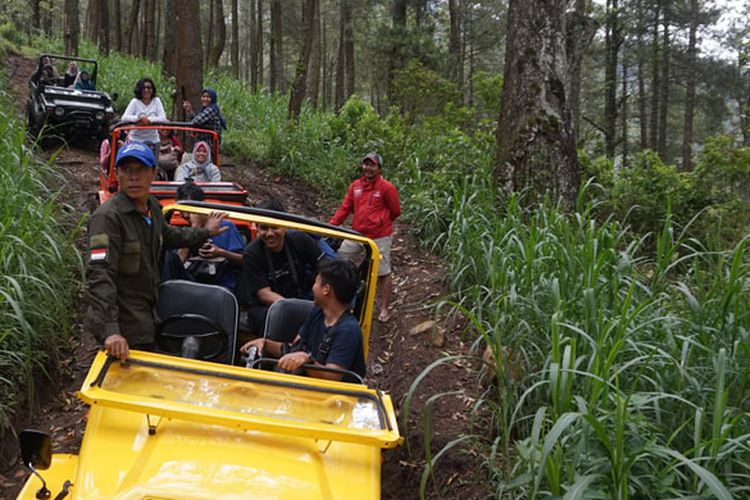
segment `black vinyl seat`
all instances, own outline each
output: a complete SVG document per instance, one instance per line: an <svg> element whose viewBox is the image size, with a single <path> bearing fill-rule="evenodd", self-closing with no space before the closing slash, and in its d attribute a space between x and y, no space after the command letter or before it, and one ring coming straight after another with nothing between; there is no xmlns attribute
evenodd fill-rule
<svg viewBox="0 0 750 500"><path fill-rule="evenodd" d="M239 309L235 296L224 287L183 280L167 280L160 285L157 312L160 322L157 328L156 343L161 351L168 354L229 364L233 364L235 359Z"/></svg>
<svg viewBox="0 0 750 500"><path fill-rule="evenodd" d="M292 298L275 301L268 309L265 326L265 337L269 339L281 342L292 342L297 335L300 328L309 314L314 305L314 301Z"/></svg>

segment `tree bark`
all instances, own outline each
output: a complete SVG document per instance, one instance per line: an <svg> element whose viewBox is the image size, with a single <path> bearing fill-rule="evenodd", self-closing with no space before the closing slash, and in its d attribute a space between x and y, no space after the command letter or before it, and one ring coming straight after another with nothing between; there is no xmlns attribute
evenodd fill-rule
<svg viewBox="0 0 750 500"><path fill-rule="evenodd" d="M628 121L629 117L628 108L628 100L629 96L628 91L628 64L626 59L623 55L622 63L621 96L621 110L620 114L621 124L622 161L623 166L627 164L629 152L628 129Z"/></svg>
<svg viewBox="0 0 750 500"><path fill-rule="evenodd" d="M231 55L232 74L233 74L235 78L239 79L240 75L239 50L240 41L239 38L239 15L238 0L232 0L232 32Z"/></svg>
<svg viewBox="0 0 750 500"><path fill-rule="evenodd" d="M98 0L90 0L88 7L88 23L86 35L88 39L96 43L98 42L99 28L99 24L101 17L100 10L101 12L101 2Z"/></svg>
<svg viewBox="0 0 750 500"><path fill-rule="evenodd" d="M320 89L321 55L322 48L321 44L320 27L320 1L315 1L315 19L312 37L312 51L310 57L310 63L308 69L308 98L313 109L317 109L318 105Z"/></svg>
<svg viewBox="0 0 750 500"><path fill-rule="evenodd" d="M643 6L643 0L638 0L637 5L638 28L637 37L637 59L638 101L640 132L640 150L648 148L648 117L646 105L647 101L645 78L646 64L645 47L643 39L646 24Z"/></svg>
<svg viewBox="0 0 750 500"><path fill-rule="evenodd" d="M392 24L391 45L388 57L387 90L389 101L392 101L393 93L393 81L396 71L404 66L404 62L403 47L406 28L407 6L408 0L393 0L392 9Z"/></svg>
<svg viewBox="0 0 750 500"><path fill-rule="evenodd" d="M566 26L566 46L570 75L570 95L569 99L572 116L574 132L577 138L580 124L580 98L582 83L581 75L584 56L596 32L598 25L590 16L590 0L577 0L575 10L568 15Z"/></svg>
<svg viewBox="0 0 750 500"><path fill-rule="evenodd" d="M352 17L351 2L344 1L342 12L344 16L344 36L345 42L344 46L345 56L345 68L346 84L345 101L355 93L355 59L353 35L352 24Z"/></svg>
<svg viewBox="0 0 750 500"><path fill-rule="evenodd" d="M697 49L696 36L699 20L699 5L698 0L691 0L691 20L689 34L686 90L683 132L682 157L681 169L685 171L692 170L692 152L694 112L696 89L696 81L695 77L696 67L696 59Z"/></svg>
<svg viewBox="0 0 750 500"><path fill-rule="evenodd" d="M316 8L317 0L305 0L303 14L304 36L304 42L302 51L297 66L295 78L291 90L288 109L288 118L296 122L299 116L304 98L306 94L307 76L307 72L310 62L310 57L313 45L313 38L315 29L316 17Z"/></svg>
<svg viewBox="0 0 750 500"><path fill-rule="evenodd" d="M257 82L260 87L264 79L264 30L263 15L264 9L263 4L263 0L258 0L257 11L256 40L256 58L258 74Z"/></svg>
<svg viewBox="0 0 750 500"><path fill-rule="evenodd" d="M619 55L620 37L618 15L618 0L607 0L606 28L605 33L605 94L604 125L605 153L607 158L613 159L615 155L617 110L617 71Z"/></svg>
<svg viewBox="0 0 750 500"><path fill-rule="evenodd" d="M208 64L212 67L218 67L220 62L221 56L224 50L226 41L226 26L222 0L215 0L214 24L215 26L215 40L212 41L211 46L211 50L209 53L209 60Z"/></svg>
<svg viewBox="0 0 750 500"><path fill-rule="evenodd" d="M30 5L31 5L32 21L32 26L34 30L38 32L40 28L41 24L41 17L40 0L31 0Z"/></svg>
<svg viewBox="0 0 750 500"><path fill-rule="evenodd" d="M659 56L660 52L659 43L659 23L661 12L661 5L663 0L658 0L654 12L652 38L652 72L651 95L649 138L649 148L657 152L658 136L658 120L660 89L660 65Z"/></svg>
<svg viewBox="0 0 750 500"><path fill-rule="evenodd" d="M175 0L166 0L164 11L165 12L164 35L164 45L162 55L162 62L163 68L166 74L171 76L175 76L177 71L175 54L176 50L176 28L175 24L176 12Z"/></svg>
<svg viewBox="0 0 750 500"><path fill-rule="evenodd" d="M137 26L140 3L140 0L133 0L132 4L129 18L127 35L128 41L128 52L133 55L135 55L137 50L136 44L138 40L134 36Z"/></svg>
<svg viewBox="0 0 750 500"><path fill-rule="evenodd" d="M271 65L271 91L274 92L277 90L284 95L286 88L284 72L283 42L282 19L282 5L281 0L272 0L271 7L271 56L272 60Z"/></svg>
<svg viewBox="0 0 750 500"><path fill-rule="evenodd" d="M449 18L450 22L449 39L449 56L450 60L449 69L449 78L461 88L463 83L463 64L461 46L461 11L460 0L449 0Z"/></svg>
<svg viewBox="0 0 750 500"><path fill-rule="evenodd" d="M579 185L579 168L570 111L568 107L568 72L565 39L565 0L510 0L508 11L508 26L506 43L505 78L501 99L501 107L496 137L497 147L495 178L498 186L507 193L529 189L528 202L537 203L548 191L562 202L564 208L574 208Z"/></svg>
<svg viewBox="0 0 750 500"><path fill-rule="evenodd" d="M154 45L155 35L154 23L155 15L155 0L144 0L142 12L143 22L143 35L142 56L152 61L154 60L153 56L155 51Z"/></svg>
<svg viewBox="0 0 750 500"><path fill-rule="evenodd" d="M209 14L208 22L206 39L205 54L204 60L206 61L206 65L210 65L211 55L213 51L214 35L214 17L215 9L214 4L216 0L209 0L208 16Z"/></svg>
<svg viewBox="0 0 750 500"><path fill-rule="evenodd" d="M114 41L116 50L120 52L124 50L123 44L122 23L122 13L121 0L113 0L113 15L114 23L115 37Z"/></svg>
<svg viewBox="0 0 750 500"><path fill-rule="evenodd" d="M659 124L658 145L657 150L659 155L662 160L666 160L667 152L667 126L670 79L670 20L670 12L668 2L664 4L663 26L663 31L662 54L661 65L662 73L660 79L661 86L660 91Z"/></svg>
<svg viewBox="0 0 750 500"><path fill-rule="evenodd" d="M99 17L97 39L98 39L99 49L109 56L110 48L110 27L109 4L109 0L101 0L101 4L99 12Z"/></svg>
<svg viewBox="0 0 750 500"><path fill-rule="evenodd" d="M65 0L64 9L64 18L63 22L64 26L64 38L65 52L67 55L78 56L78 49L80 29L79 24L79 5L78 0Z"/></svg>
<svg viewBox="0 0 750 500"><path fill-rule="evenodd" d="M346 100L346 61L346 52L345 48L346 42L345 17L345 5L348 0L340 0L339 34L338 53L336 68L335 107L337 111L342 108Z"/></svg>
<svg viewBox="0 0 750 500"><path fill-rule="evenodd" d="M186 116L182 106L183 99L191 102L194 109L199 109L200 99L200 94L203 84L203 56L200 29L199 0L175 0L175 20L176 44L175 65L176 69L175 82L177 93L173 115L180 121L184 121Z"/></svg>

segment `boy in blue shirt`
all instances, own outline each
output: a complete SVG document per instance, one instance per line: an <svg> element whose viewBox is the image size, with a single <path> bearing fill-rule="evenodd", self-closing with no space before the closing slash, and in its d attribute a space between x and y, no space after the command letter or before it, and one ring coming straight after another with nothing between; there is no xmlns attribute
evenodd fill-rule
<svg viewBox="0 0 750 500"><path fill-rule="evenodd" d="M364 378L366 369L365 365L362 334L357 319L351 314L349 306L356 292L358 283L357 272L352 264L342 259L328 259L320 262L317 275L312 289L315 304L292 344L283 343L264 338L254 339L241 347L240 351L246 355L250 347L255 346L262 355L279 358L278 367L286 371L293 372L307 365L306 372L310 376L332 380L341 380L344 374L317 370L308 365L314 365L352 371Z"/></svg>

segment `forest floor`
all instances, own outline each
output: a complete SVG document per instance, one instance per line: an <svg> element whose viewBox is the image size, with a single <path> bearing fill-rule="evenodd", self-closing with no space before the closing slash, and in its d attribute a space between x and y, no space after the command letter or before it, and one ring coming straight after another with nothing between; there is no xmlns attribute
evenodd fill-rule
<svg viewBox="0 0 750 500"><path fill-rule="evenodd" d="M382 494L384 499L404 499L419 498L420 479L425 465L423 447L422 412L429 397L440 392L456 391L455 395L442 398L432 408L431 438L433 455L447 443L470 430L467 415L477 395L477 364L463 360L444 363L423 380L413 400L409 416L402 414L403 403L412 381L432 362L446 355L467 353L469 347L460 339L466 325L462 319L436 310L435 303L448 293L444 283L445 265L436 257L419 249L408 222L396 223L392 254L394 273L394 296L391 320L386 324L374 322L370 339L367 384L390 393L399 414L399 425L408 442L396 449L383 451ZM81 320L85 298L82 290L74 290L78 307L75 313L74 336L70 344L69 355L52 381L43 380L32 412L27 410L17 419L15 430L31 426L51 434L54 453L77 453L86 421L87 408L75 395L98 348L92 337L82 330ZM329 202L309 186L298 181L270 175L250 161L241 163L225 156L221 158L223 179L238 182L250 192L250 205L270 196L282 200L290 212L327 220L336 208L336 201ZM65 146L57 151L46 150L43 157L52 159L63 180L61 201L70 207L60 215L74 223L90 211L92 196L98 185L97 169L98 157L92 145L81 147ZM427 492L429 498L481 498L487 496L488 490L482 480L481 461L472 449L454 450L441 458ZM28 92L28 78L35 69L35 61L12 55L5 61L9 79L8 89L14 96L19 116L23 116ZM19 463L16 449L5 449L0 464L0 498L14 497L29 474ZM85 252L86 242L83 233L78 240L79 250ZM435 321L437 328L427 328L429 321ZM5 441L15 442L12 436Z"/></svg>

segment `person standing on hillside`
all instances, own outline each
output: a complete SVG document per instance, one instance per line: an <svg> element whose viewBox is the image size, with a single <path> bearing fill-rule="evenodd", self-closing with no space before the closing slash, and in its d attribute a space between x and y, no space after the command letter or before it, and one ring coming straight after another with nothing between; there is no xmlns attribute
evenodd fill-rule
<svg viewBox="0 0 750 500"><path fill-rule="evenodd" d="M328 223L335 225L341 225L353 211L352 229L375 241L381 256L379 269L380 307L379 321L386 322L390 319L389 307L392 290L392 281L390 251L392 242L393 222L400 214L400 203L397 191L393 184L382 178L382 158L377 152L369 152L362 161L362 177L351 183L341 205ZM358 267L364 258L364 250L360 244L346 239L338 250L338 256L352 261Z"/></svg>
<svg viewBox="0 0 750 500"><path fill-rule="evenodd" d="M217 236L228 229L220 223L227 214L212 212L203 228L182 228L168 225L163 216L159 202L148 193L155 176L156 160L150 148L142 142L128 142L118 150L115 167L120 191L95 211L89 220L89 251L87 257L87 281L88 307L84 325L103 345L108 354L122 360L127 358L129 349L154 350L156 322L155 311L160 280L159 264L163 249L199 246L210 236Z"/></svg>

